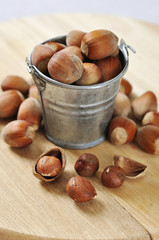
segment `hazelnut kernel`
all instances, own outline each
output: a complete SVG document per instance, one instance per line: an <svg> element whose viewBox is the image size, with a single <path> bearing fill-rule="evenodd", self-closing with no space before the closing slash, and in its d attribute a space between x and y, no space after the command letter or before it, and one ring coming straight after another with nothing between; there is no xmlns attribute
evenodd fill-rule
<svg viewBox="0 0 159 240"><path fill-rule="evenodd" d="M96 191L94 187L89 180L83 177L79 176L74 176L76 177L72 177L68 182L66 188L67 193L70 197L71 198L76 201L81 202L85 202L91 200L97 195Z"/></svg>
<svg viewBox="0 0 159 240"><path fill-rule="evenodd" d="M98 158L94 155L89 153L85 153L81 155L77 160L74 167L77 173L81 176L89 177L93 175L98 170L99 166L99 162Z"/></svg>
<svg viewBox="0 0 159 240"><path fill-rule="evenodd" d="M55 176L60 172L61 168L61 163L59 159L53 156L44 156L40 158L37 164L36 169L37 167L37 172L43 176L51 177Z"/></svg>
<svg viewBox="0 0 159 240"><path fill-rule="evenodd" d="M104 186L111 188L115 188L119 187L124 183L125 179L125 172L121 167L115 166L109 166L105 168L102 174L101 179L102 182Z"/></svg>

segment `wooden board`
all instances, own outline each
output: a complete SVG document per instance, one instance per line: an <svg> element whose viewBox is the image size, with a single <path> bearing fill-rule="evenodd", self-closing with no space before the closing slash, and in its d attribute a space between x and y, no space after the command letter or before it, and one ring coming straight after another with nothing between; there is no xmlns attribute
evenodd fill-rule
<svg viewBox="0 0 159 240"><path fill-rule="evenodd" d="M138 240L159 239L159 157L145 153L137 147L133 143L118 147L106 141L95 147L85 150L71 150L65 149L67 158L67 163L66 168L63 174L56 182L48 183L43 183L37 179L32 174L32 166L39 155L54 145L45 138L42 128L36 134L33 144L27 147L20 149L11 148L0 139L0 239L3 240L35 240L72 239L79 240L94 239L107 240ZM158 86L159 72L158 62L159 56L159 26L146 23L132 19L110 16L90 14L54 14L20 19L2 23L0 25L0 80L2 81L7 74L15 74L20 75L30 80L30 76L26 69L25 59L30 53L35 45L43 41L53 37L66 34L73 29L80 29L86 31L102 28L111 30L136 49L136 55L130 52L130 63L128 71L125 76L133 84L133 92L138 95L147 90L152 90L159 97L159 84ZM100 168L96 175L90 179L97 191L97 197L92 201L84 203L78 203L69 198L66 192L66 184L70 177L75 176L74 164L77 158L84 152L90 152L96 154L100 161ZM117 189L107 189L100 182L101 174L105 167L111 164L114 154L121 154L135 159L148 166L145 176L137 179L127 179L123 186ZM0 120L0 132L5 125L10 120Z"/></svg>

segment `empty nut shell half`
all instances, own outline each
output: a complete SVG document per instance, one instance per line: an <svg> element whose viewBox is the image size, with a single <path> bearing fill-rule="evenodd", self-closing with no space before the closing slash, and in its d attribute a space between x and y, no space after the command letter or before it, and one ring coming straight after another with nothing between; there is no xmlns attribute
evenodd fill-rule
<svg viewBox="0 0 159 240"><path fill-rule="evenodd" d="M114 165L117 166L121 167L125 172L126 176L131 177L137 177L141 176L142 173L142 176L144 172L147 167L147 166L139 162L123 156L115 155L113 161L114 159Z"/></svg>
<svg viewBox="0 0 159 240"><path fill-rule="evenodd" d="M66 158L65 153L63 149L57 146L56 146L54 147L53 147L49 150L40 155L40 156L33 167L33 172L34 176L41 180L46 182L50 182L55 180L60 176L64 169L66 164ZM42 158L46 160L46 159L47 155L49 157L47 158L54 157L55 161L57 159L59 159L61 164L61 168L58 170L56 175L54 174L42 174L38 172L38 169L41 169L39 168L37 168L37 166L39 162ZM46 168L50 168L52 173L53 171L53 166L50 165L50 163L46 166L47 167L43 166L43 170L45 168L46 171ZM47 162L45 161L42 163L44 164ZM57 163L56 165L56 171L57 169ZM52 161L53 164L56 162ZM40 165L41 168L42 170L42 168ZM48 172L48 169L47 170ZM52 176L53 175L55 176Z"/></svg>

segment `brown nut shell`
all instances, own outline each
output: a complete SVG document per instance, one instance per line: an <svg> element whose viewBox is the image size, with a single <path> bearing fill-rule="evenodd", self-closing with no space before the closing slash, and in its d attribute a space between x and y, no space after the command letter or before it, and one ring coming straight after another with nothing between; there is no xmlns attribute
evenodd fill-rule
<svg viewBox="0 0 159 240"><path fill-rule="evenodd" d="M112 79L116 77L122 70L122 65L120 59L118 57L114 57L108 56L110 57L107 57L103 59L101 59L96 62L96 64L101 72L101 82L104 82Z"/></svg>
<svg viewBox="0 0 159 240"><path fill-rule="evenodd" d="M127 95L121 92L118 92L115 100L114 109L113 115L116 116L125 116L127 117L131 112L131 104L130 100Z"/></svg>
<svg viewBox="0 0 159 240"><path fill-rule="evenodd" d="M76 46L68 46L70 47L66 47L66 48L62 50L68 52L69 52L74 54L81 59L82 62L84 59L84 57L82 53L80 48Z"/></svg>
<svg viewBox="0 0 159 240"><path fill-rule="evenodd" d="M28 81L21 77L16 75L8 75L2 82L1 87L3 91L4 91L8 90L13 89L17 90L24 94L25 94L29 91L30 85Z"/></svg>
<svg viewBox="0 0 159 240"><path fill-rule="evenodd" d="M58 81L63 83L70 84L76 81L82 76L83 70L83 64L81 60L74 54L70 52L66 52L65 50L61 50L53 55L48 64L48 70L51 77L52 78Z"/></svg>
<svg viewBox="0 0 159 240"><path fill-rule="evenodd" d="M101 73L98 67L98 66L93 63L83 63L83 73L81 78L77 80L75 84L78 85L82 86L86 85L90 85L95 84L100 82L101 77Z"/></svg>
<svg viewBox="0 0 159 240"><path fill-rule="evenodd" d="M140 127L137 132L136 137L136 141L139 147L141 147L145 152L153 154L159 154L159 127L158 127L151 125L145 125L147 126Z"/></svg>
<svg viewBox="0 0 159 240"><path fill-rule="evenodd" d="M121 80L119 92L121 92L127 95L128 97L132 91L132 86L128 80L124 78L121 79Z"/></svg>
<svg viewBox="0 0 159 240"><path fill-rule="evenodd" d="M54 52L55 52L59 51L65 48L66 46L63 44L56 42L49 41L51 42L47 42L43 45L46 46L50 47Z"/></svg>
<svg viewBox="0 0 159 240"><path fill-rule="evenodd" d="M86 33L82 31L78 30L73 30L69 32L66 37L66 42L67 46L75 46L80 47L81 45L81 41L83 37Z"/></svg>
<svg viewBox="0 0 159 240"><path fill-rule="evenodd" d="M134 115L137 119L141 120L146 113L150 111L157 111L157 98L155 94L151 91L148 91L146 92L140 96L135 99L134 100L132 103L132 111Z"/></svg>
<svg viewBox="0 0 159 240"><path fill-rule="evenodd" d="M74 176L76 177L72 177L68 182L66 188L66 190L69 196L74 200L80 202L85 202L91 200L97 195L96 191L94 187L89 180L83 177L79 176Z"/></svg>
<svg viewBox="0 0 159 240"><path fill-rule="evenodd" d="M81 43L81 49L84 54L85 55L89 58L93 60L97 60L108 57L109 56L112 54L113 54L117 47L118 43L118 37L112 32L108 30L100 29L99 30L95 30L88 33L83 36Z"/></svg>
<svg viewBox="0 0 159 240"><path fill-rule="evenodd" d="M159 112L155 112L151 111L149 112L147 112L144 116L142 120L142 125L153 125L159 127Z"/></svg>
<svg viewBox="0 0 159 240"><path fill-rule="evenodd" d="M50 59L53 55L56 52L46 45L38 45L33 49L32 56L32 64L36 66L42 73L47 73L47 66Z"/></svg>
<svg viewBox="0 0 159 240"><path fill-rule="evenodd" d="M41 106L38 100L32 97L28 97L30 98L25 99L20 106L18 112L17 119L20 120L25 120L31 123L35 129L35 130L39 129L40 124L42 116L41 110Z"/></svg>
<svg viewBox="0 0 159 240"><path fill-rule="evenodd" d="M41 180L46 182L50 182L56 180L62 173L65 167L66 163L66 158L65 153L63 149L57 146L53 147L47 151L41 154L33 167L33 175L37 178ZM59 159L61 163L61 167L60 171L58 171L57 175L53 176L44 176L38 173L37 168L38 161L43 157L45 156L51 156Z"/></svg>
<svg viewBox="0 0 159 240"><path fill-rule="evenodd" d="M116 49L111 55L113 57L117 57L119 54L119 48L118 45Z"/></svg>
<svg viewBox="0 0 159 240"><path fill-rule="evenodd" d="M10 122L3 128L2 133L2 137L4 141L8 144L13 147L18 147L16 148L24 147L32 143L35 134L35 130L32 125L28 122L24 120L16 120L11 122Z"/></svg>
<svg viewBox="0 0 159 240"><path fill-rule="evenodd" d="M125 144L132 141L134 139L136 132L137 128L136 124L133 120L123 116L117 116L112 119L109 126L108 131L109 138L112 143L116 145L120 145Z"/></svg>
<svg viewBox="0 0 159 240"><path fill-rule="evenodd" d="M38 89L36 85L34 84L29 88L29 92L28 97L33 97L37 99L39 102L40 99Z"/></svg>
<svg viewBox="0 0 159 240"><path fill-rule="evenodd" d="M24 95L23 97L22 93L17 90L7 90L5 91L0 93L0 118L6 118L15 116L17 113L20 105L24 100Z"/></svg>
<svg viewBox="0 0 159 240"><path fill-rule="evenodd" d="M131 177L138 177L142 175L147 167L147 166L139 162L123 156L117 155L115 155L113 161L114 161L114 165L117 166L121 167L125 172L126 176Z"/></svg>

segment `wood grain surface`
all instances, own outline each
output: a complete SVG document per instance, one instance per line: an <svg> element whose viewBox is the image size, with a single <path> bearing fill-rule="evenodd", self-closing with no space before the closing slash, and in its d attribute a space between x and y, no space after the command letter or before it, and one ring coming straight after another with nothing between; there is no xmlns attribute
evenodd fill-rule
<svg viewBox="0 0 159 240"><path fill-rule="evenodd" d="M33 144L27 147L19 149L11 148L0 138L0 240L39 240L43 239L48 240L65 240L70 239L79 240L94 239L107 240L146 240L151 239L155 240L159 239L159 156L145 153L133 143L117 147L106 141L95 147L85 150L71 150L65 149L67 158L66 168L63 174L57 181L50 183L44 183L37 179L32 174L32 166L40 154L54 145L45 138L43 129L42 128L36 133ZM112 30L119 38L123 38L127 43L135 48L137 54L129 53L130 62L128 71L125 76L133 85L133 94L139 95L147 90L151 90L159 97L159 68L158 64L159 58L159 26L150 24L132 19L94 14L54 14L18 19L6 22L0 24L0 80L2 81L7 74L14 74L22 76L31 81L31 78L27 70L25 59L31 52L34 46L43 41L53 37L66 34L73 29L78 29L86 31L103 28ZM95 187L97 192L97 196L94 200L84 203L75 202L69 198L66 192L66 184L70 177L75 176L74 164L77 158L84 152L90 152L98 156L100 163L100 168L96 175L89 179ZM117 189L108 189L101 184L101 174L105 167L111 164L114 154L120 154L135 159L148 166L144 176L137 179L127 179L123 186ZM0 133L5 125L12 119L0 120Z"/></svg>

